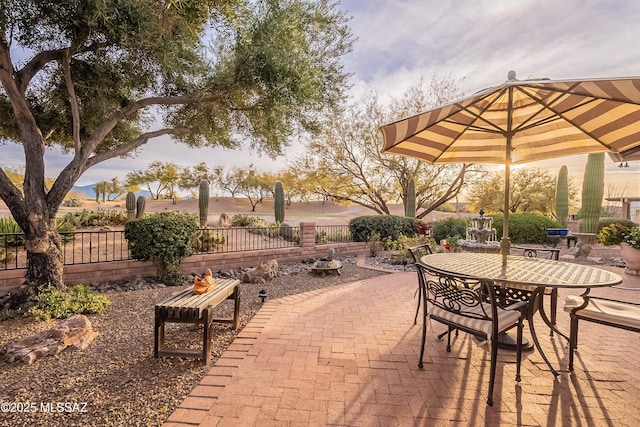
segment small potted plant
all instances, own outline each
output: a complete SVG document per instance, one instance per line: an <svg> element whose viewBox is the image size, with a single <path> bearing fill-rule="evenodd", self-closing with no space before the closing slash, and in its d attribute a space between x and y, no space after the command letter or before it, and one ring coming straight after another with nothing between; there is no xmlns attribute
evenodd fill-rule
<svg viewBox="0 0 640 427"><path fill-rule="evenodd" d="M631 227L620 224L612 224L602 228L598 235L598 239L601 244L607 246L619 244L621 256L625 262L626 266L625 272L631 274L640 275L640 229L636 226Z"/></svg>

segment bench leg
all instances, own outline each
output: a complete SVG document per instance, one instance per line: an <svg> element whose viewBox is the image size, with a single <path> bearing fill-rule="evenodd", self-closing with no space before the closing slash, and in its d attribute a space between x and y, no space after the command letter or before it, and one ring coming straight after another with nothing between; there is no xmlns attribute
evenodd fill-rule
<svg viewBox="0 0 640 427"><path fill-rule="evenodd" d="M234 329L239 329L240 327L240 298L241 300L240 291L240 286L236 286L234 292L234 310L233 325Z"/></svg>
<svg viewBox="0 0 640 427"><path fill-rule="evenodd" d="M204 310L203 322L204 320L203 337L203 350L202 359L205 364L209 364L211 356L211 309L208 308Z"/></svg>
<svg viewBox="0 0 640 427"><path fill-rule="evenodd" d="M164 346L165 324L164 319L161 314L159 307L155 307L155 312L154 338L154 357L157 358L159 357L159 350Z"/></svg>

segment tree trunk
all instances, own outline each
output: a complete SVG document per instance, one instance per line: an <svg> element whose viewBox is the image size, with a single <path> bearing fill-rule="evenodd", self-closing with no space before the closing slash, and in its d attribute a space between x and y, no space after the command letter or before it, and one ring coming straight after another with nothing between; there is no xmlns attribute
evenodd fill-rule
<svg viewBox="0 0 640 427"><path fill-rule="evenodd" d="M49 284L60 288L64 287L63 276L63 269L62 246L61 239L53 224L43 221L37 227L33 227L30 233L26 234L27 263L26 284L34 290L40 286Z"/></svg>
<svg viewBox="0 0 640 427"><path fill-rule="evenodd" d="M64 287L64 282L62 279L63 268L61 242L60 237L57 232L48 231L45 236L33 238L27 241L27 248L33 248L31 250L27 249L27 266L26 283L31 288L36 288L42 285L50 284L59 288ZM37 246L37 251L32 250Z"/></svg>

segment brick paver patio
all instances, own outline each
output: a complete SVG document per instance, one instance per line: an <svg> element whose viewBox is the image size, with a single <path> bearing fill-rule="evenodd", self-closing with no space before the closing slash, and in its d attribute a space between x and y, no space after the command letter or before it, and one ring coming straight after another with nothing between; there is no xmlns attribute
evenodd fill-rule
<svg viewBox="0 0 640 427"><path fill-rule="evenodd" d="M194 425L211 426L465 426L472 425L575 426L640 426L640 338L638 334L585 322L581 323L579 348L576 354L574 374L566 372L568 357L566 341L559 337L549 337L541 320L536 323L543 347L553 364L565 371L557 379L548 371L540 355L533 351L523 353L522 383L515 383L515 351L500 350L493 408L485 405L490 365L487 349L462 332L453 344L451 353L445 352L445 344L434 337L445 327L434 322L429 327L424 370L417 368L422 326L413 324L416 302L417 277L415 273L394 273L380 277L267 302L166 423L167 427ZM640 278L623 274L621 269L611 268L625 277L624 287L638 290L594 289L592 294L640 302ZM558 328L568 332L569 316L559 309ZM567 295L560 290L560 302Z"/></svg>

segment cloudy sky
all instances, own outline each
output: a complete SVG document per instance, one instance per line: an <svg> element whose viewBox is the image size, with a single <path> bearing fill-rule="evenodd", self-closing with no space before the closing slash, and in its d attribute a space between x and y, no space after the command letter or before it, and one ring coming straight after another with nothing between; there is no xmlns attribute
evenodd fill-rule
<svg viewBox="0 0 640 427"><path fill-rule="evenodd" d="M358 40L352 52L344 58L345 70L353 74L351 94L352 103L375 90L382 100L391 96L399 96L422 76L428 81L432 76L454 76L463 92L469 93L504 82L509 70L515 70L519 78L547 77L551 79L640 76L640 1L636 0L383 0L343 0L340 6L352 16L351 27ZM164 141L148 144L134 160L114 159L92 168L77 183L83 185L118 176L124 177L129 170L138 169L154 160L173 162L183 166L195 165L203 160L215 165L220 164L246 166L252 162L260 170L278 170L286 164L285 157L274 161L249 150L233 151L212 148L193 150ZM640 162L631 162L629 168L621 168L607 158L606 182L625 189L625 195L640 196ZM570 175L577 183L581 182L586 156L574 156L527 166L547 168L555 174L564 163L568 166ZM21 165L22 157L20 151L3 146L0 166ZM48 176L53 176L67 161L58 152L48 155ZM299 151L299 144L293 146L291 152Z"/></svg>

